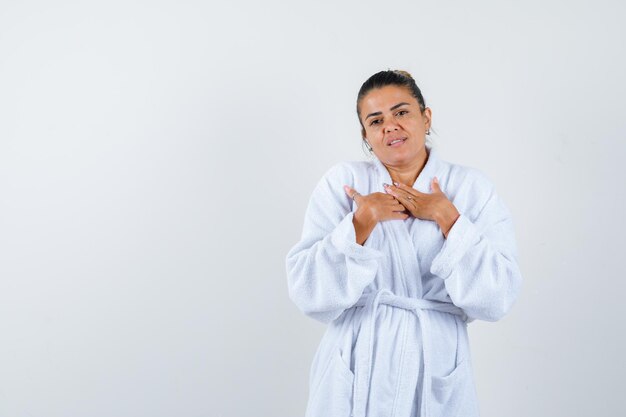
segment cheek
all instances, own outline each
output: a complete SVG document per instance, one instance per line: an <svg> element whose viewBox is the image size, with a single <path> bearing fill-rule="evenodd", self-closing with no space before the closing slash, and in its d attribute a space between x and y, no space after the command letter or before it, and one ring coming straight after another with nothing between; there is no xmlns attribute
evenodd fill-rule
<svg viewBox="0 0 626 417"><path fill-rule="evenodd" d="M425 131L425 127L421 120L417 120L413 119L407 123L407 128L411 130L412 131L417 131L417 132L421 131Z"/></svg>
<svg viewBox="0 0 626 417"><path fill-rule="evenodd" d="M367 129L367 137L371 139L373 140L371 141L376 141L383 137L382 131L383 130L372 127Z"/></svg>

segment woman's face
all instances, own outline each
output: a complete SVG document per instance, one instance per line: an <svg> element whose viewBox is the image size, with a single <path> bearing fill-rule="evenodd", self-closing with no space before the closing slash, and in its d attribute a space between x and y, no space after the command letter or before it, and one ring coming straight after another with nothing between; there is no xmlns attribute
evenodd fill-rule
<svg viewBox="0 0 626 417"><path fill-rule="evenodd" d="M409 92L407 88L393 85L371 90L362 100L360 106L360 118L365 129L362 133L363 137L368 141L378 159L388 165L396 166L412 163L424 151L425 139L425 132L429 129L431 121L431 110L427 107L422 115L417 101ZM402 141L394 143L394 139L402 139Z"/></svg>

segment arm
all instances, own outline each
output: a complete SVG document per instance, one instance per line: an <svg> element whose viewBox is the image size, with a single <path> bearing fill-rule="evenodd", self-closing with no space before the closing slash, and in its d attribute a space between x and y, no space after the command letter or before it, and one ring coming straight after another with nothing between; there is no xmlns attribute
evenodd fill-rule
<svg viewBox="0 0 626 417"><path fill-rule="evenodd" d="M367 285L372 282L378 269L379 260L384 254L380 251L368 246L363 246L357 243L350 198L344 193L343 184L353 184L352 175L344 164L337 164L326 173L314 189L306 211L301 239L291 248L286 257L286 265L288 288L290 298L304 314L323 323L329 323L339 317L344 310L354 305Z"/></svg>
<svg viewBox="0 0 626 417"><path fill-rule="evenodd" d="M441 250L434 258L430 269L431 273L444 279L447 291L453 303L464 310L471 320L479 319L487 321L497 321L506 315L511 308L517 297L521 287L522 277L517 261L517 250L513 223L508 209L496 193L493 184L483 175L479 175L474 195L481 195L484 202L475 219L461 213L449 230Z"/></svg>

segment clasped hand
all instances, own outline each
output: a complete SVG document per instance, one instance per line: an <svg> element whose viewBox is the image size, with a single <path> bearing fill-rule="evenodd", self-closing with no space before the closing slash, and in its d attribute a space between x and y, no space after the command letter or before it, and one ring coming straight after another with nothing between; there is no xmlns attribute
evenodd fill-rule
<svg viewBox="0 0 626 417"><path fill-rule="evenodd" d="M352 188L346 185L344 187L346 194L350 197L354 196L354 200L358 207L355 216L364 217L374 222L393 219L406 219L411 215L416 218L435 221L441 226L445 235L459 216L458 212L452 203L440 189L436 176L431 182L432 193L423 193L402 183L395 185L385 185L385 193L377 192L367 195L362 195Z"/></svg>

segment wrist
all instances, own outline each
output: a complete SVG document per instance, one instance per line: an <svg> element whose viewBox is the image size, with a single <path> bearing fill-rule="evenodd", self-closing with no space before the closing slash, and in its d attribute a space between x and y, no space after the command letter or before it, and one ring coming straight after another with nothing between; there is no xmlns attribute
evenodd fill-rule
<svg viewBox="0 0 626 417"><path fill-rule="evenodd" d="M456 221L460 216L460 214L454 205L451 202L450 205L443 210L440 211L435 214L434 219L440 228L443 234L446 239L450 230Z"/></svg>
<svg viewBox="0 0 626 417"><path fill-rule="evenodd" d="M371 227L375 226L376 222L376 220L369 213L359 209L357 209L354 214L353 217L353 221L361 226L366 227Z"/></svg>

